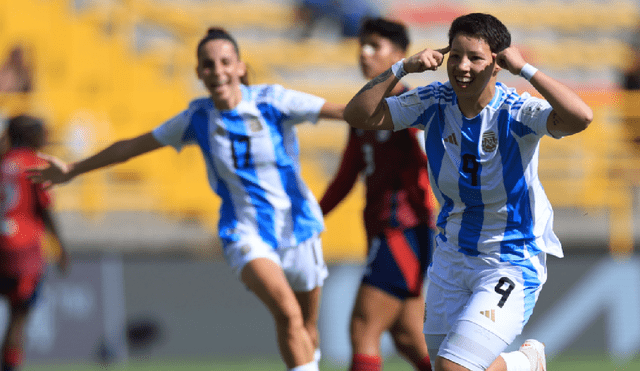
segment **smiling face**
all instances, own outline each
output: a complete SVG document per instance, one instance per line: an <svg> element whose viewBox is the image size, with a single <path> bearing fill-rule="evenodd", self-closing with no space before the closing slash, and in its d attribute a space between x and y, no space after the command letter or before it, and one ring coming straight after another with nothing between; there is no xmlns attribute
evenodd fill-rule
<svg viewBox="0 0 640 371"><path fill-rule="evenodd" d="M388 69L396 62L404 57L404 53L401 48L397 46L388 39L376 33L365 35L361 38L359 63L364 77L368 79L372 79Z"/></svg>
<svg viewBox="0 0 640 371"><path fill-rule="evenodd" d="M447 70L448 76L462 109L472 107L476 114L492 100L494 92L497 73L501 68L495 63L496 54L491 52L490 46L484 39L460 33L453 38L447 62Z"/></svg>
<svg viewBox="0 0 640 371"><path fill-rule="evenodd" d="M246 66L239 58L235 50L233 43L225 39L214 39L205 43L200 50L198 57L198 63L196 70L198 77L209 91L217 109L229 109L233 108L241 101L242 95L240 87L241 83L241 78L246 72Z"/></svg>

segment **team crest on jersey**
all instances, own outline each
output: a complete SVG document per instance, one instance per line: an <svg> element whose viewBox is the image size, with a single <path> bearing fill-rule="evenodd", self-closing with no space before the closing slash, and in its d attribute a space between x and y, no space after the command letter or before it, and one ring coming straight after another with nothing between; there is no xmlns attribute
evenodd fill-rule
<svg viewBox="0 0 640 371"><path fill-rule="evenodd" d="M225 131L223 127L219 126L218 126L215 131L216 135L222 136L225 135Z"/></svg>
<svg viewBox="0 0 640 371"><path fill-rule="evenodd" d="M492 152L496 150L498 142L495 132L491 131L486 131L488 132L483 133L482 140L482 148L484 152Z"/></svg>
<svg viewBox="0 0 640 371"><path fill-rule="evenodd" d="M250 127L251 132L258 132L262 130L262 125L258 119L257 118L253 118L247 120L249 124L249 129Z"/></svg>

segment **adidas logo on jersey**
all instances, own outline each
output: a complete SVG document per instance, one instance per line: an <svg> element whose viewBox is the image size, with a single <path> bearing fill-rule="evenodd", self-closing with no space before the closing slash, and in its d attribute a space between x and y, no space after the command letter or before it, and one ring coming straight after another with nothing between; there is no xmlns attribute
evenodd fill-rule
<svg viewBox="0 0 640 371"><path fill-rule="evenodd" d="M457 146L458 144L455 134L456 133L452 133L452 134L448 136L448 137L444 139L444 142L447 142L453 144Z"/></svg>
<svg viewBox="0 0 640 371"><path fill-rule="evenodd" d="M494 309L490 309L492 310L480 311L481 316L482 315L483 315L494 322L495 322L495 311Z"/></svg>

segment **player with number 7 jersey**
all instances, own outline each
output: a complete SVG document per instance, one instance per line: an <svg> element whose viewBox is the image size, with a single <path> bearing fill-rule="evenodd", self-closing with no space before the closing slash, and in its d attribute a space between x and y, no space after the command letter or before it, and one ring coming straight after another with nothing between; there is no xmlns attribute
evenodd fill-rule
<svg viewBox="0 0 640 371"><path fill-rule="evenodd" d="M284 88L278 85L248 85L246 64L242 61L236 40L224 29L212 27L197 45L197 75L210 94L192 101L186 109L153 130L130 139L120 140L99 152L71 165L50 156L45 156L51 166L30 171L34 181L52 185L68 181L74 177L167 146L180 150L184 145L197 145L203 155L211 188L222 199L218 232L222 241L225 258L238 278L254 293L271 312L276 326L277 340L281 356L288 369L299 371L317 371L319 358L317 322L322 285L328 273L322 254L320 233L324 228L320 207L301 177L295 125L307 121L315 123L321 118L342 119L344 105L327 102L322 98Z"/></svg>
<svg viewBox="0 0 640 371"><path fill-rule="evenodd" d="M195 99L187 109L155 129L153 133L157 141L181 151L184 145L196 144L201 148L212 189L216 190L222 202L219 224L219 235L225 248L232 244L250 244L252 239L260 239L274 250L295 246L324 230L321 211L313 195L300 176L298 158L298 145L294 125L304 122L316 122L324 99L304 93L286 89L278 85L261 85L249 86L241 85L243 100L232 110L220 110L215 108L210 98Z"/></svg>

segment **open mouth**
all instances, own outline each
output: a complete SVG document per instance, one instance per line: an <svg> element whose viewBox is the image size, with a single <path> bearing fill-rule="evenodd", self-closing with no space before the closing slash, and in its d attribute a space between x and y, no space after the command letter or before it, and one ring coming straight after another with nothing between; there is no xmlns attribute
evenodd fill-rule
<svg viewBox="0 0 640 371"><path fill-rule="evenodd" d="M455 77L455 80L457 84L461 87L465 87L469 86L472 82L474 80L470 77L464 76L458 76L460 77Z"/></svg>
<svg viewBox="0 0 640 371"><path fill-rule="evenodd" d="M209 84L209 88L212 90L218 90L226 86L226 83L224 82L213 82Z"/></svg>

